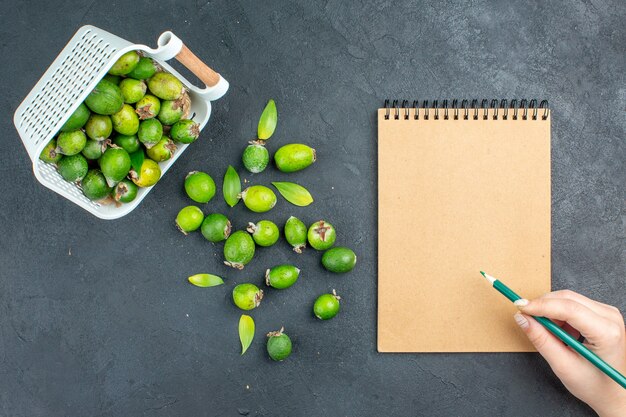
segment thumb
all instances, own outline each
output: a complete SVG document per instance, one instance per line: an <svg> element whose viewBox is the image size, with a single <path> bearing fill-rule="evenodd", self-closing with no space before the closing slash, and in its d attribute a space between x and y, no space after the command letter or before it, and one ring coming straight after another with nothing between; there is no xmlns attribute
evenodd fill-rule
<svg viewBox="0 0 626 417"><path fill-rule="evenodd" d="M572 361L577 360L577 355L533 318L527 315L518 312L514 316L515 321L525 334L536 349L546 360L557 375L562 372L571 367Z"/></svg>

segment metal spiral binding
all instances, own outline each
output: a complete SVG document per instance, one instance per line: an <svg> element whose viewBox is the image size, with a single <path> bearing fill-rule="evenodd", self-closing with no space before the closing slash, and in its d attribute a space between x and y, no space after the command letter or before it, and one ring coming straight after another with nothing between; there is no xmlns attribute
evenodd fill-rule
<svg viewBox="0 0 626 417"><path fill-rule="evenodd" d="M431 107L428 100L423 100L421 106L419 100L413 100L411 107L408 100L402 100L401 105L399 100L393 100L385 99L384 104L385 112L384 119L389 120L392 116L395 121L400 119L400 109L404 109L403 120L409 120L410 116L409 109L414 108L413 120L419 120L419 109L423 109L423 120L430 120L430 109L434 109L433 119L437 121L440 117L440 110L443 110L443 120L449 120L450 109L452 109L452 119L459 120L462 116L462 120L487 120L489 116L489 110L493 111L492 120L509 120L509 110L512 110L511 119L532 120L536 120L540 116L542 121L547 119L550 111L547 100L542 100L537 106L537 100L520 99L518 106L518 100L514 99L510 100L510 107L507 99L498 100L494 98L490 101L484 98L478 106L478 99L472 99L468 107L468 99L462 99L459 105L459 99L453 99L450 106L447 99L442 100L440 105L439 100L433 100ZM543 114L539 115L539 110L543 110ZM479 116L482 109L482 117Z"/></svg>

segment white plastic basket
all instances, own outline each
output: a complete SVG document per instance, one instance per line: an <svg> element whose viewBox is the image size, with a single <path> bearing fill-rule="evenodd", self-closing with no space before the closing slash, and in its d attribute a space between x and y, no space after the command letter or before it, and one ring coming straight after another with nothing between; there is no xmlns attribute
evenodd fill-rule
<svg viewBox="0 0 626 417"><path fill-rule="evenodd" d="M32 160L34 173L39 182L98 217L104 219L116 219L127 214L140 204L152 187L140 189L134 201L117 207L113 204L102 204L87 199L77 185L65 181L52 164L45 163L39 159L40 153L76 109L85 99L118 58L129 50L137 50L152 58L167 71L178 77L188 90L191 100L190 117L200 125L200 129L204 128L211 114L211 102L223 96L229 88L228 82L201 61L171 32L164 32L158 39L158 47L153 49L141 44L135 44L93 26L83 26L76 33L16 110L14 116L14 124ZM176 59L193 72L207 86L202 89L193 85L164 61ZM189 145L180 144L173 158L160 164L163 175Z"/></svg>

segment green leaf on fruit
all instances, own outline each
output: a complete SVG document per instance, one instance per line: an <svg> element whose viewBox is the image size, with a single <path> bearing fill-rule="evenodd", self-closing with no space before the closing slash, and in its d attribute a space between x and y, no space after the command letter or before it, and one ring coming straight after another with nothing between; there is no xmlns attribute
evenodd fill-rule
<svg viewBox="0 0 626 417"><path fill-rule="evenodd" d="M246 315L242 315L239 322L239 335L242 347L241 355L243 355L251 344L254 337L255 329L255 325L254 321L251 316Z"/></svg>
<svg viewBox="0 0 626 417"><path fill-rule="evenodd" d="M298 184L290 182L271 182L274 186L287 201L297 206L302 206L302 207L310 205L313 201L313 198L308 190L304 187Z"/></svg>
<svg viewBox="0 0 626 417"><path fill-rule="evenodd" d="M145 158L145 155L143 149L140 149L130 154L131 163L132 169L138 173L141 172L141 168Z"/></svg>
<svg viewBox="0 0 626 417"><path fill-rule="evenodd" d="M265 140L269 139L273 134L275 130L277 123L277 112L276 105L273 99L270 99L267 104L263 111L258 124L257 135L258 139Z"/></svg>
<svg viewBox="0 0 626 417"><path fill-rule="evenodd" d="M223 279L220 277L215 275L204 273L193 275L188 278L188 280L190 283L198 287L211 287L220 285L224 284Z"/></svg>
<svg viewBox="0 0 626 417"><path fill-rule="evenodd" d="M234 207L238 203L239 199L238 197L241 192L241 183L240 178L237 172L233 167L229 165L224 177L223 184L223 193L225 201L230 207Z"/></svg>

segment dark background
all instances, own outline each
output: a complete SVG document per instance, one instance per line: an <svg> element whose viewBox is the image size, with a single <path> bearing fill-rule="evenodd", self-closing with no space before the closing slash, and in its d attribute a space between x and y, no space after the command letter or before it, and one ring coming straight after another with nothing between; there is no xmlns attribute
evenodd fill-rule
<svg viewBox="0 0 626 417"><path fill-rule="evenodd" d="M537 354L377 354L376 349L376 110L386 98L547 98L552 108L553 234L553 289L570 288L625 310L625 192L626 10L623 1L439 2L434 5L392 1L341 2L199 1L68 2L50 1L2 2L0 31L2 57L0 171L3 179L0 206L0 416L234 416L247 413L253 416L588 416L592 411L569 395ZM160 32L171 29L196 53L231 82L230 92L214 104L213 116L200 137L134 213L115 221L101 221L37 183L31 171L31 163L11 122L12 113L75 31L90 23L132 41L154 45ZM285 242L261 251L242 273L222 267L222 245L211 245L198 234L183 237L172 224L178 210L189 203L181 184L189 170L205 170L219 182L228 164L242 168L239 158L244 145L255 136L257 119L269 97L277 100L280 124L268 144L271 153L287 142L302 141L318 149L319 160L312 168L287 176L272 168L257 176L242 175L254 184L288 177L309 187L317 201L307 208L292 207L283 200L267 215L255 215L240 205L228 210L220 195L202 209L227 213L237 228L266 217L281 224L292 214L309 223L323 218L336 225L340 243L354 247L360 261L352 273L336 277L320 268L320 253L293 254ZM292 261L302 268L302 278L294 288L280 293L269 290L260 308L251 312L257 323L257 336L248 353L241 357L236 325L241 314L229 300L234 284L249 281L260 283L266 266ZM294 342L293 356L283 363L273 363L266 357L264 334L283 325ZM343 296L342 311L332 322L320 322L311 316L314 297L334 288ZM187 284L186 276L207 271L226 277L226 286L202 289Z"/></svg>

